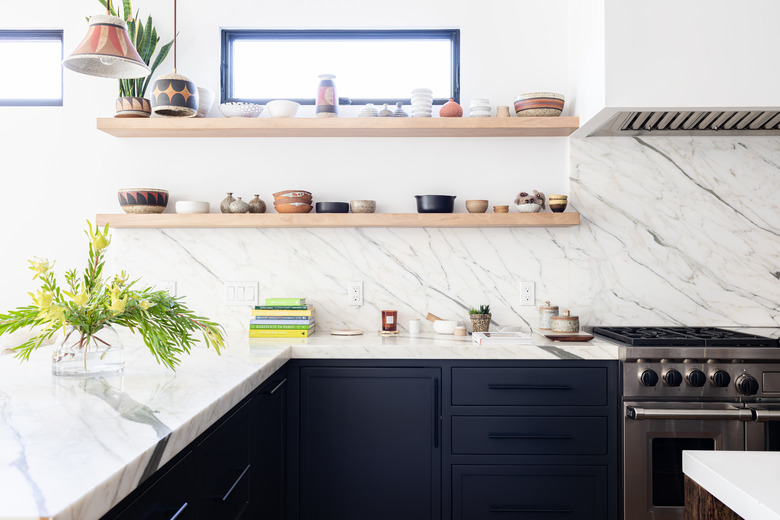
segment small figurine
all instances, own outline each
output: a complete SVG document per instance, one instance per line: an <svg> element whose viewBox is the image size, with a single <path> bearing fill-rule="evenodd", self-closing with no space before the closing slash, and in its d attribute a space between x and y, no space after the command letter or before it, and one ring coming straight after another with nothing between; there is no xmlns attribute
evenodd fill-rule
<svg viewBox="0 0 780 520"><path fill-rule="evenodd" d="M528 193L524 192L519 193L517 197L514 201L519 212L535 213L545 209L546 199L544 194L536 190L533 190L533 195L529 195Z"/></svg>

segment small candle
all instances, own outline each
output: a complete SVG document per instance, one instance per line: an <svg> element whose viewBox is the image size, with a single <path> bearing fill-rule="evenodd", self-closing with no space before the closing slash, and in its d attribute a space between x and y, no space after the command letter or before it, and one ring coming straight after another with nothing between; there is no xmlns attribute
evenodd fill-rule
<svg viewBox="0 0 780 520"><path fill-rule="evenodd" d="M397 330L397 310L381 310L382 320L382 330L385 331L393 331L393 332Z"/></svg>

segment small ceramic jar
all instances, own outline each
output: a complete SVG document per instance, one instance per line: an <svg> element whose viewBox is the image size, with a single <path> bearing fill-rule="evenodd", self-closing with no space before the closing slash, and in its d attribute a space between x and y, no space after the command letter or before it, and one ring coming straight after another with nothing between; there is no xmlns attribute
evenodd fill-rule
<svg viewBox="0 0 780 520"><path fill-rule="evenodd" d="M552 330L552 318L559 315L559 310L558 306L551 306L550 301L545 301L545 305L539 307L539 328L542 330Z"/></svg>
<svg viewBox="0 0 780 520"><path fill-rule="evenodd" d="M579 332L579 318L576 316L570 316L568 310L562 312L562 316L554 316L551 318L552 322L552 331L560 333L575 333Z"/></svg>
<svg viewBox="0 0 780 520"><path fill-rule="evenodd" d="M243 197L238 197L237 199L230 203L230 213L245 213L249 212L249 204L241 199Z"/></svg>
<svg viewBox="0 0 780 520"><path fill-rule="evenodd" d="M222 213L230 213L230 204L235 200L232 195L233 195L232 192L228 192L226 198L221 201L220 205L220 209Z"/></svg>

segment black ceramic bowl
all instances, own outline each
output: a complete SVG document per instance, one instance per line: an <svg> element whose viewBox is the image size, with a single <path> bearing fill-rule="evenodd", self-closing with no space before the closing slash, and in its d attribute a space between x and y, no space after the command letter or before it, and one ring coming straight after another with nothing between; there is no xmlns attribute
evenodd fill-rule
<svg viewBox="0 0 780 520"><path fill-rule="evenodd" d="M316 213L349 213L350 208L349 203L345 202L317 202L315 205Z"/></svg>
<svg viewBox="0 0 780 520"><path fill-rule="evenodd" d="M416 195L417 207L418 213L453 213L455 196L443 195Z"/></svg>

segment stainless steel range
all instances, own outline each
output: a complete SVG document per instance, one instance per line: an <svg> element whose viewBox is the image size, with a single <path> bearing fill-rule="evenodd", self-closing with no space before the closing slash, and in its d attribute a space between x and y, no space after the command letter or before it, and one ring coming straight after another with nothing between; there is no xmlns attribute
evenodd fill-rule
<svg viewBox="0 0 780 520"><path fill-rule="evenodd" d="M780 451L780 329L733 329L674 327L595 327L593 333L621 344L623 413L623 462L624 520L684 520L682 450L735 450Z"/></svg>

